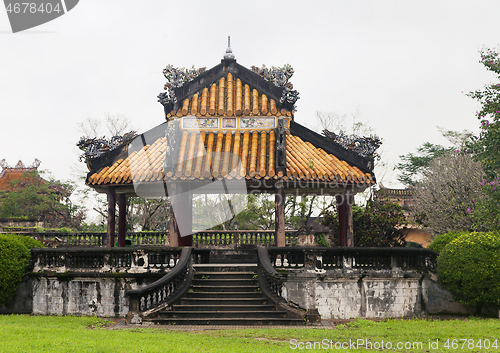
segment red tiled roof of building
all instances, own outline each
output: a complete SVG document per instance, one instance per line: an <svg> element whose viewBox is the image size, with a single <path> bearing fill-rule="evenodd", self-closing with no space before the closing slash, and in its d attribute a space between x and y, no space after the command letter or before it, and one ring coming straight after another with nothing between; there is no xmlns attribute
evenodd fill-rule
<svg viewBox="0 0 500 353"><path fill-rule="evenodd" d="M33 166L25 166L20 160L15 167L10 167L5 164L3 159L2 163L3 169L0 175L0 191L7 191L10 189L12 181L20 179L24 173L29 172L36 171L40 162L36 160Z"/></svg>

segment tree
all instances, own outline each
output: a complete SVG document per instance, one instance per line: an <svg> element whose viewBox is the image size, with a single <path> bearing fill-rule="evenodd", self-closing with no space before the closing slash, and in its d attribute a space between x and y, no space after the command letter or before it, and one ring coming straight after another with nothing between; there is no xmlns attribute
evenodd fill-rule
<svg viewBox="0 0 500 353"><path fill-rule="evenodd" d="M289 225L289 227L310 233L312 230L307 227L309 218L316 212L321 216L328 210L334 209L334 197L311 195L309 196L289 196L286 198L285 209L285 223Z"/></svg>
<svg viewBox="0 0 500 353"><path fill-rule="evenodd" d="M168 229L169 205L169 201L167 197L153 198L144 199L142 198L134 197L128 199L127 210L127 223L130 229L144 231L165 231Z"/></svg>
<svg viewBox="0 0 500 353"><path fill-rule="evenodd" d="M73 205L69 199L74 189L74 185L69 182L63 182L52 179L46 180L41 177L38 171L25 172L19 179L10 181L10 185L9 189L0 195L0 217L25 217L36 218L44 222L46 226L56 228L66 227L79 229L84 219L85 213L81 207Z"/></svg>
<svg viewBox="0 0 500 353"><path fill-rule="evenodd" d="M417 148L417 153L410 153L400 156L402 162L398 163L395 168L401 171L397 178L398 181L407 186L414 186L422 177L431 162L435 159L451 151L465 151L466 144L472 134L471 132L467 130L459 131L447 130L438 126L438 129L441 133L452 145L447 147L444 146L427 142Z"/></svg>
<svg viewBox="0 0 500 353"><path fill-rule="evenodd" d="M373 160L374 165L382 174L386 174L386 165L381 158L382 152L376 151L379 147L383 140L374 134L374 129L369 126L368 123L361 121L361 110L357 106L355 110L352 114L339 114L335 112L325 112L317 111L316 114L320 127L324 135L330 137L337 135L340 140L349 141L351 147L358 145L360 140L371 140L373 145L376 146L373 150L371 155L366 157ZM356 199L359 200L361 199L364 204L369 198L374 188L375 187L371 187L362 193L356 195ZM379 182L383 179L379 177Z"/></svg>
<svg viewBox="0 0 500 353"><path fill-rule="evenodd" d="M78 130L85 136L99 137L105 134L110 134L110 136L124 135L127 132L131 130L131 122L129 118L124 115L120 114L116 115L112 115L106 112L103 119L99 119L87 118L83 121L78 123ZM104 131L103 130L103 125L105 126Z"/></svg>
<svg viewBox="0 0 500 353"><path fill-rule="evenodd" d="M234 215L229 207L222 205L227 205L229 198L224 195L196 195L193 200L193 204L196 210L196 215L193 220L193 225L195 229L219 229L224 230L235 229L236 221L238 224L238 228L248 230L272 230L275 226L275 202L274 195L262 194L250 194L246 195L231 195L230 200L235 207L233 209ZM312 195L314 196L299 196L287 195L285 203L285 222L288 228L297 229L305 231L312 231L306 228L308 219L314 214L322 215L327 210L331 210L334 206L333 197Z"/></svg>
<svg viewBox="0 0 500 353"><path fill-rule="evenodd" d="M398 175L397 180L407 186L414 186L421 177L421 175L429 165L431 161L451 150L441 145L437 145L427 142L417 148L417 154L409 153L405 155L401 155L400 157L402 161L396 165L396 169L400 170L400 174Z"/></svg>
<svg viewBox="0 0 500 353"><path fill-rule="evenodd" d="M349 135L369 135L374 133L373 129L368 125L361 121L361 111L359 107L356 107L355 111L350 114L341 114L334 112L325 112L317 111L316 116L319 122L321 130L325 129L330 131L337 132L343 131ZM352 119L352 123L348 121Z"/></svg>
<svg viewBox="0 0 500 353"><path fill-rule="evenodd" d="M353 228L354 246L365 247L381 247L404 246L406 242L404 239L406 231L406 219L401 206L388 200L378 200L370 198L364 208L359 206L353 205ZM338 226L338 216L337 212L327 211L322 225L328 226L332 230L333 236L334 244L338 245L339 241Z"/></svg>
<svg viewBox="0 0 500 353"><path fill-rule="evenodd" d="M480 163L474 161L470 154L463 154L455 152L447 152L439 157L432 159L423 173L423 179L416 184L414 190L414 204L409 213L416 218L424 216L425 222L432 235L442 234L454 230L470 230L474 224L470 214L474 211L475 205L481 201L483 197L480 184L483 174Z"/></svg>
<svg viewBox="0 0 500 353"><path fill-rule="evenodd" d="M477 206L472 216L476 224L476 229L491 230L500 230L500 190L498 187L500 180L500 78L500 58L498 52L486 48L480 51L481 58L480 62L488 70L495 74L497 80L493 83L488 84L481 90L469 92L468 96L478 101L481 105L481 109L476 112L476 116L480 123L481 130L478 136L472 136L468 145L469 150L477 161L481 162L486 176L481 183L485 197Z"/></svg>

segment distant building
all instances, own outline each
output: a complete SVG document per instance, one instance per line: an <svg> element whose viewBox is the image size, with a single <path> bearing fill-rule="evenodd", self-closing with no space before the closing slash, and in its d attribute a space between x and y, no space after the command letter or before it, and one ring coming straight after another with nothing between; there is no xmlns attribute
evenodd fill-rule
<svg viewBox="0 0 500 353"><path fill-rule="evenodd" d="M10 182L21 178L24 173L29 172L37 171L39 166L41 162L37 158L31 166L25 166L21 160L13 167L11 167L6 163L5 159L0 161L0 165L3 169L0 175L0 191L8 191L10 188Z"/></svg>
<svg viewBox="0 0 500 353"><path fill-rule="evenodd" d="M10 191L11 187L11 182L20 179L24 173L37 171L41 162L37 158L31 166L25 166L21 160L13 167L9 166L4 159L0 161L0 166L2 167L2 171L0 174L0 193ZM44 223L35 218L31 219L25 218L14 218L10 217L8 218L0 218L0 232L15 231L17 232L23 230L27 227L43 226Z"/></svg>
<svg viewBox="0 0 500 353"><path fill-rule="evenodd" d="M379 183L380 189L377 191L376 196L377 200L383 200L388 199L392 202L396 203L401 206L405 215L407 220L411 221L411 217L409 211L414 204L413 189L410 187L403 189L386 188L382 183ZM415 224L408 224L409 231L405 237L406 242L415 242L426 248L432 240L432 239L430 234L419 226Z"/></svg>

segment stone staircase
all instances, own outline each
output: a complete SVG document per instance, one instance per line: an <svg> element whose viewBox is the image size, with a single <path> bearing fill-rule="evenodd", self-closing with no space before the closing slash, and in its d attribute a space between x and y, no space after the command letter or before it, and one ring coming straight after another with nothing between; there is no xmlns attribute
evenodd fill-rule
<svg viewBox="0 0 500 353"><path fill-rule="evenodd" d="M164 325L304 325L304 320L287 318L287 312L276 310L276 305L262 293L259 287L256 264L209 264L205 265L194 265L194 275L190 289L178 302L171 307L161 310L150 316L143 320Z"/></svg>

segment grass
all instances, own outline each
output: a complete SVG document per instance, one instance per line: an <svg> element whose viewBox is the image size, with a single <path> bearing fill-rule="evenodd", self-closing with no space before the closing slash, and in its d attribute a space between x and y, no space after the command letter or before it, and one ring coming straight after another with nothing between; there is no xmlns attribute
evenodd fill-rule
<svg viewBox="0 0 500 353"><path fill-rule="evenodd" d="M487 339L500 345L500 319L474 319L440 321L414 320L391 320L380 322L357 320L333 329L254 329L232 330L186 331L151 329L106 330L112 322L93 317L52 317L19 315L0 316L0 352L235 352L294 352L298 351L347 352L500 352L500 347L487 349L477 347L471 348L467 346L471 341L464 343L466 348L462 349L463 339L474 340L475 345L481 340ZM370 340L372 344L393 343L393 349L361 349L307 349L307 342L328 342L348 344L349 340ZM447 339L457 339L458 349L453 349L451 340L449 350L444 347ZM405 344L410 348L396 349L397 342ZM437 349L429 348L429 342L438 343ZM413 342L422 342L421 346L414 344L414 348L410 347Z"/></svg>

